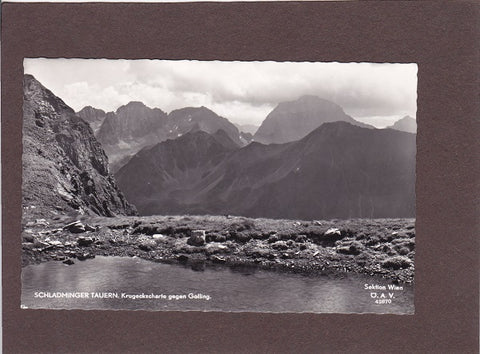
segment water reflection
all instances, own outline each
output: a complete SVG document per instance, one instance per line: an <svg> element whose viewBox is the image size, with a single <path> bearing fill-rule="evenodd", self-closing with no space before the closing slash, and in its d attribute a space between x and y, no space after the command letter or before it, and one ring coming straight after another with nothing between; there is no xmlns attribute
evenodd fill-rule
<svg viewBox="0 0 480 354"><path fill-rule="evenodd" d="M25 267L22 272L23 291L22 296L22 304L30 308L83 309L180 310L275 312L352 313L413 313L413 288L404 284L404 291L396 291L391 304L376 304L364 284L386 285L390 283L384 279L354 275L337 278L325 276L311 277L260 270L252 267L205 267L204 263L200 262L192 267L155 263L136 258L106 257L98 257L93 259L67 266L58 261ZM61 292L116 293L119 298L90 298L80 299L58 298L35 298L35 292ZM166 295L166 298L144 298L140 299L122 298L122 294ZM204 295L209 295L212 299L206 300Z"/></svg>

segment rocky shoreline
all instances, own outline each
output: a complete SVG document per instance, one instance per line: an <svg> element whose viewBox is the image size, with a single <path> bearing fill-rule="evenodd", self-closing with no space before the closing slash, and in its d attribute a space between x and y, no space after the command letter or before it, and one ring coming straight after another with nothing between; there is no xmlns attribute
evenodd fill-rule
<svg viewBox="0 0 480 354"><path fill-rule="evenodd" d="M94 217L72 220L60 217L51 220L37 219L25 223L22 235L22 266L49 261L58 261L70 265L97 256L110 256L137 257L156 262L185 264L200 272L205 266L222 264L229 267L247 266L312 275L326 274L337 275L349 272L385 277L393 282L413 282L414 274L415 232L413 219L363 219L320 221L303 221L260 219L225 216L153 216L149 217L120 217L112 218Z"/></svg>

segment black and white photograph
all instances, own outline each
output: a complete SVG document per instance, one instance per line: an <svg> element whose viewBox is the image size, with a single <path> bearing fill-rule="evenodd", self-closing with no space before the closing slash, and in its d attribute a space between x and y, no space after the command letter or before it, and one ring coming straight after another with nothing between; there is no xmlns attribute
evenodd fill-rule
<svg viewBox="0 0 480 354"><path fill-rule="evenodd" d="M22 309L55 309L306 313L366 313L414 315L417 63L229 61L26 58L23 63L22 245Z"/></svg>

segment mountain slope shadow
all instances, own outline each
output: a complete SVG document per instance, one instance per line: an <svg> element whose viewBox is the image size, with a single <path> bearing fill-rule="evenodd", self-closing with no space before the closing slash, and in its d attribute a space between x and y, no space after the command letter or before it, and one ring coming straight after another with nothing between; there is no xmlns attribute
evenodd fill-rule
<svg viewBox="0 0 480 354"><path fill-rule="evenodd" d="M336 122L324 124L299 141L282 144L264 145L256 142L242 148L228 148L218 142L214 136L190 134L179 139L159 144L138 154L116 174L118 182L124 192L137 206L141 214L231 214L256 217L300 219L365 217L372 218L395 217L413 217L415 213L415 135L398 131L361 128L345 122Z"/></svg>

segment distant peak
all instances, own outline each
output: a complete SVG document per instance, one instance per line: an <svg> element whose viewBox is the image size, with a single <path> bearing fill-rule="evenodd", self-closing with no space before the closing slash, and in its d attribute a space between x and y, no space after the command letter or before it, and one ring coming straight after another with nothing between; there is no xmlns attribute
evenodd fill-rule
<svg viewBox="0 0 480 354"><path fill-rule="evenodd" d="M412 118L412 117L408 115L398 120L392 125L386 128L388 128L403 131L412 133L416 133L417 128L417 124L416 119Z"/></svg>
<svg viewBox="0 0 480 354"><path fill-rule="evenodd" d="M314 95L305 95L301 96L296 100L301 101L308 101L315 100L313 101L324 100L319 97Z"/></svg>
<svg viewBox="0 0 480 354"><path fill-rule="evenodd" d="M278 107L282 107L299 106L297 105L303 106L307 106L305 107L311 106L328 107L328 106L332 107L341 108L338 104L329 100L313 95L302 95L304 96L300 96L298 99L291 101L286 101L279 103Z"/></svg>
<svg viewBox="0 0 480 354"><path fill-rule="evenodd" d="M78 112L78 113L82 112L91 111L103 112L105 115L105 111L101 109L96 108L89 105L84 107L79 111Z"/></svg>
<svg viewBox="0 0 480 354"><path fill-rule="evenodd" d="M335 103L331 101L314 95L303 95L297 99L297 101L304 102L318 102L318 103L322 102L322 103L326 102L334 104Z"/></svg>
<svg viewBox="0 0 480 354"><path fill-rule="evenodd" d="M188 118L191 118L196 117L200 114L202 116L206 115L205 114L218 116L215 112L211 110L204 106L200 106L202 107L185 107L174 110L170 112L170 116L175 116L180 115L180 116L184 114L192 115L193 116Z"/></svg>
<svg viewBox="0 0 480 354"><path fill-rule="evenodd" d="M199 106L201 107L186 107L175 110L177 111L208 111L213 112L210 109L204 106Z"/></svg>
<svg viewBox="0 0 480 354"><path fill-rule="evenodd" d="M126 104L119 107L116 112L118 112L124 109L129 108L133 108L137 107L139 108L143 108L147 107L145 104L139 101L130 101L130 102Z"/></svg>
<svg viewBox="0 0 480 354"><path fill-rule="evenodd" d="M143 102L137 101L131 101L124 106L146 106Z"/></svg>

